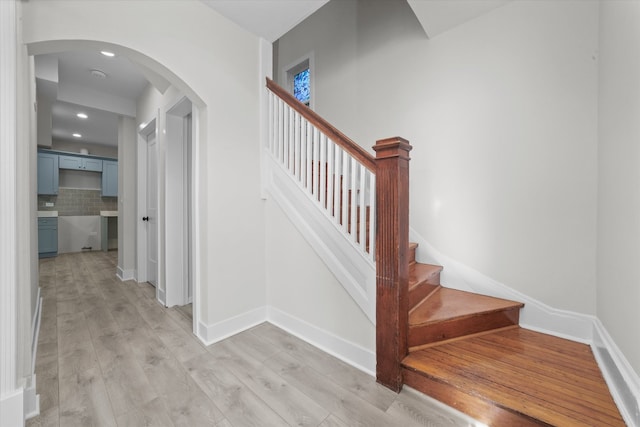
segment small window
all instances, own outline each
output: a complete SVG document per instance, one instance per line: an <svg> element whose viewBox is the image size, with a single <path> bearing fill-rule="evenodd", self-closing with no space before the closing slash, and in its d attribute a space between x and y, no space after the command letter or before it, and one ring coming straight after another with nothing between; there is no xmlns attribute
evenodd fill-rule
<svg viewBox="0 0 640 427"><path fill-rule="evenodd" d="M283 75L288 91L293 94L296 99L307 106L313 109L313 101L312 97L313 89L312 85L313 67L313 57L311 53L283 69Z"/></svg>
<svg viewBox="0 0 640 427"><path fill-rule="evenodd" d="M294 94L295 98L307 106L311 105L310 104L310 69L308 68L294 75Z"/></svg>

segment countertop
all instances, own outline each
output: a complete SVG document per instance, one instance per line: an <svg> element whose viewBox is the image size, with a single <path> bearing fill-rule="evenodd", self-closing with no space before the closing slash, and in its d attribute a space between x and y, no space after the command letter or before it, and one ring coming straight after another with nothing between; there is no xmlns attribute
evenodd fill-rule
<svg viewBox="0 0 640 427"><path fill-rule="evenodd" d="M107 217L117 217L118 215L118 211L100 211L100 216Z"/></svg>
<svg viewBox="0 0 640 427"><path fill-rule="evenodd" d="M38 217L58 217L58 211L38 211Z"/></svg>

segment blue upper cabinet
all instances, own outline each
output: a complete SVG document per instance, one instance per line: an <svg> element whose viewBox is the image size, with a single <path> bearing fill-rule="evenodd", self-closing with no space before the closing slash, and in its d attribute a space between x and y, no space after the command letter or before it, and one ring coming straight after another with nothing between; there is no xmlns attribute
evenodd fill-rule
<svg viewBox="0 0 640 427"><path fill-rule="evenodd" d="M118 162L109 160L103 160L102 175L102 197L118 197Z"/></svg>
<svg viewBox="0 0 640 427"><path fill-rule="evenodd" d="M37 166L37 187L39 195L57 195L59 186L59 175L58 171L59 165L59 157L57 154L45 153L38 153Z"/></svg>
<svg viewBox="0 0 640 427"><path fill-rule="evenodd" d="M59 169L68 169L88 171L101 172L103 169L103 160L94 158L63 155L59 155Z"/></svg>

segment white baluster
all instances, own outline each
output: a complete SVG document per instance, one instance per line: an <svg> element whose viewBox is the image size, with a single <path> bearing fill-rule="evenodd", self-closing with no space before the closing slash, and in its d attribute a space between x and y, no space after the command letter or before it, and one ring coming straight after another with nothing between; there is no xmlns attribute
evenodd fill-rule
<svg viewBox="0 0 640 427"><path fill-rule="evenodd" d="M348 235L348 209L349 181L348 164L349 166L348 157L348 153L345 151L343 151L342 162L342 181L341 190L342 198L340 218L344 233Z"/></svg>
<svg viewBox="0 0 640 427"><path fill-rule="evenodd" d="M351 226L350 229L351 237L353 242L357 241L356 237L357 235L356 229L358 225L357 222L357 173L356 166L357 164L355 158L352 157L350 158L351 162L350 173L351 177L350 194L350 210L349 217Z"/></svg>

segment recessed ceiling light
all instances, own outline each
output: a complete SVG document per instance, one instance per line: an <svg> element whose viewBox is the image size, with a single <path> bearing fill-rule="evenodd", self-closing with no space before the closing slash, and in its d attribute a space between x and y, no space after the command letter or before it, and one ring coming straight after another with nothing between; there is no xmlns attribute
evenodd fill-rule
<svg viewBox="0 0 640 427"><path fill-rule="evenodd" d="M81 138L82 136L82 135L78 133L74 133L72 136L76 138Z"/></svg>
<svg viewBox="0 0 640 427"><path fill-rule="evenodd" d="M105 56L110 57L114 57L115 55L114 53L109 51L103 51L105 50L101 51L101 55L102 54Z"/></svg>
<svg viewBox="0 0 640 427"><path fill-rule="evenodd" d="M83 113L79 113L78 112L77 117L82 119L86 119L88 118L87 114Z"/></svg>
<svg viewBox="0 0 640 427"><path fill-rule="evenodd" d="M101 79L105 79L107 76L108 75L104 72L100 70L95 69L91 69L93 70L90 70L90 74L95 77Z"/></svg>

